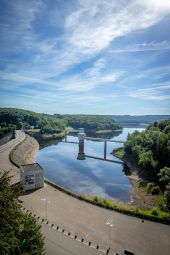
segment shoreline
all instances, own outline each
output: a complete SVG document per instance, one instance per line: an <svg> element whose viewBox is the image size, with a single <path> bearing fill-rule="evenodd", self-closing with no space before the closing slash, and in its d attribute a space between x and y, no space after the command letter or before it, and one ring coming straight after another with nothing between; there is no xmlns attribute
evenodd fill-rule
<svg viewBox="0 0 170 255"><path fill-rule="evenodd" d="M114 149L111 154L115 157L123 161L125 165L129 168L130 172L129 176L128 174L127 176L132 185L131 192L131 196L132 202L130 202L130 205L133 205L140 209L147 210L151 210L155 205L153 201L153 196L144 192L142 192L139 186L140 177L136 174L137 171L131 162L125 157L120 157L114 154L121 148L116 148L118 149Z"/></svg>

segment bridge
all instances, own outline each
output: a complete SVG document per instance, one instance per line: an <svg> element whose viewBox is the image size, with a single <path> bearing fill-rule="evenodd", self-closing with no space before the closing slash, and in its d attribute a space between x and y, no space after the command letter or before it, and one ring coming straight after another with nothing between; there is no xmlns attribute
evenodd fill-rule
<svg viewBox="0 0 170 255"><path fill-rule="evenodd" d="M111 142L120 143L124 143L124 141L118 140L113 140L101 138L87 137L86 136L86 140L101 141L106 141L107 143L107 141ZM84 128L79 128L81 129L72 129L68 131L65 132L65 137L70 133L76 133L77 134L82 132L83 134L84 132Z"/></svg>
<svg viewBox="0 0 170 255"><path fill-rule="evenodd" d="M63 142L74 144L79 144L79 151L77 159L85 159L85 157L97 159L120 164L125 164L122 161L107 159L107 142L118 143L124 144L124 141L117 140L113 140L100 138L86 137L86 134L84 132L84 128L81 128L77 130L76 129L72 129L72 130L66 132L65 135L65 141ZM104 142L104 157L102 158L89 155L85 154L84 151L84 142L85 138L87 140L95 141ZM67 139L67 135L70 133L74 133L78 134L79 142L75 142L69 141ZM81 138L80 136L81 134Z"/></svg>

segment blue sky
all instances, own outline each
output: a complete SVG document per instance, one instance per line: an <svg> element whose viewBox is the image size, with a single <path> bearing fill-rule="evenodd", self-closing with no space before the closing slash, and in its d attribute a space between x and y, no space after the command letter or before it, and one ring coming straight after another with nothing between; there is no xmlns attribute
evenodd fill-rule
<svg viewBox="0 0 170 255"><path fill-rule="evenodd" d="M170 0L63 0L16 0L10 1L0 0L0 96L0 107L14 107L48 113L80 113L103 114L131 114L135 115L148 114L170 114Z"/></svg>

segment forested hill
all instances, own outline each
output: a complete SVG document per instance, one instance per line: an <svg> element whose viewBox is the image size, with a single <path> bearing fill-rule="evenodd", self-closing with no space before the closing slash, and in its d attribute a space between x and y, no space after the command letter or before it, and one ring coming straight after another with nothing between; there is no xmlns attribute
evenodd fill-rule
<svg viewBox="0 0 170 255"><path fill-rule="evenodd" d="M4 134L13 129L34 129L38 130L42 134L51 134L58 133L64 131L67 126L74 128L79 128L83 127L86 131L91 130L89 131L95 132L99 130L112 131L116 130L121 129L121 125L108 116L94 115L65 115L55 114L53 115L36 113L34 112L20 109L10 108L0 108L0 135Z"/></svg>
<svg viewBox="0 0 170 255"><path fill-rule="evenodd" d="M82 114L80 115L55 115L58 117L62 118L70 126L74 128L85 128L86 131L94 131L105 130L109 130L113 131L122 129L122 126L116 121L111 118L112 117L101 115L86 115Z"/></svg>
<svg viewBox="0 0 170 255"><path fill-rule="evenodd" d="M0 108L0 134L6 133L7 132L11 130L9 129L20 129L24 128L25 129L32 129L30 128L40 129L40 132L44 133L49 132L60 132L64 130L66 126L66 124L64 120L58 118L51 115L45 114L35 113L35 112L12 108Z"/></svg>

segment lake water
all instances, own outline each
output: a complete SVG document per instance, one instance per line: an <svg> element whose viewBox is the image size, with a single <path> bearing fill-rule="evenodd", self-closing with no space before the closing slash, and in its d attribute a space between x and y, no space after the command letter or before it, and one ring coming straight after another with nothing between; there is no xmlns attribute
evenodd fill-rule
<svg viewBox="0 0 170 255"><path fill-rule="evenodd" d="M115 199L126 202L130 202L131 199L130 194L131 188L131 184L128 178L124 173L123 165L115 163L98 160L97 159L87 158L84 160L77 160L78 148L78 144L65 143L60 141L53 141L49 144L44 142L42 148L37 155L37 161L44 169L45 177L57 184L58 184L76 193L81 194L91 194ZM103 157L104 146L103 142L85 140L85 154L98 157ZM128 133L132 133L136 130L141 131L145 129L141 128L124 128L122 133L110 139L111 140L118 140L125 141ZM122 144L119 143L107 142L107 159L118 160L110 154L112 150L121 146ZM78 142L77 137L72 136L68 136L68 141L74 141Z"/></svg>

